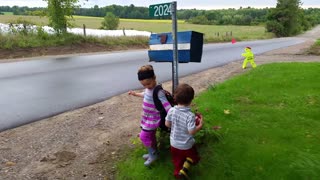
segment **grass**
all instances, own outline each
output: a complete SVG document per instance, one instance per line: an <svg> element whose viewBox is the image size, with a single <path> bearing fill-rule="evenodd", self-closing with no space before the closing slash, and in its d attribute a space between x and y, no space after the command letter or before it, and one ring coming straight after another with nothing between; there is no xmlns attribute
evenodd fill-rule
<svg viewBox="0 0 320 180"><path fill-rule="evenodd" d="M320 148L319 144L320 136L319 130L320 126L320 63L274 63L272 64L262 65L239 76L233 78L221 84L213 85L206 91L197 96L194 101L195 105L193 109L197 108L204 116L205 124L204 129L197 134L196 140L199 144L199 150L202 158L199 164L191 170L191 179L207 180L216 179L222 180L237 179L243 180L257 179L272 180L276 179L289 180L320 179ZM168 151L163 151L160 159L150 168L144 167L141 155L147 151L138 143L137 148L118 164L117 179L172 179L173 168ZM212 126L221 126L221 130L213 130ZM223 112L229 110L230 114Z"/></svg>
<svg viewBox="0 0 320 180"><path fill-rule="evenodd" d="M62 36L51 35L47 33L43 32L37 34L35 33L15 32L8 35L0 31L0 42L1 40L0 48L4 49L25 48L59 46L82 43L84 42L97 44L105 46L107 48L114 48L112 47L128 49L137 45L140 47L147 47L148 43L149 37L106 37L102 38L94 37L85 37L78 35L69 34ZM274 36L270 33L266 33L264 27L260 26L224 26L202 25L197 25L185 23L186 22L180 20L178 23L178 31L186 31L190 30L204 33L204 39L206 43L211 42L226 42L231 41L232 37L234 37L239 41L243 40L262 39L272 38ZM171 20L149 20L127 19L120 19L119 29L132 29L156 33L167 32L172 32ZM0 23L10 23L25 22L29 24L34 24L40 26L44 26L48 24L48 18L44 17L32 16L1 15L0 18ZM96 29L100 27L103 18L93 17L75 16L73 23L75 27L83 27L83 23L88 28ZM229 36L226 36L226 32L228 32ZM229 34L232 30L232 36Z"/></svg>
<svg viewBox="0 0 320 180"><path fill-rule="evenodd" d="M147 48L148 38L143 36L113 37L106 37L98 38L91 36L86 36L86 37L79 35L71 34L55 35L51 35L46 33L40 34L32 33L24 34L22 33L5 35L0 33L0 49L12 49L19 48L52 47L71 45L80 45L84 43L93 44L98 44L103 45L110 49L115 49L119 48L124 49L127 47L142 47Z"/></svg>
<svg viewBox="0 0 320 180"><path fill-rule="evenodd" d="M192 24L186 23L182 20L178 20L178 31L184 31L191 30L200 32L205 34L205 38L206 42L216 42L227 41L231 40L232 36L226 37L226 32L230 33L232 30L232 34L238 41L242 40L265 39L274 37L272 33L265 32L265 28L262 26L233 26L201 25ZM132 29L157 33L164 32L171 32L172 30L171 20L152 20L130 19L120 19L119 29ZM101 27L102 17L94 17L78 16L74 16L74 21L72 22L75 27L83 27L83 24L85 24L87 28L97 29ZM29 16L3 15L5 16L0 16L0 23L6 23L14 21L18 19L24 19L38 25L47 25L49 20L45 17ZM217 35L219 31L219 36Z"/></svg>
<svg viewBox="0 0 320 180"><path fill-rule="evenodd" d="M308 54L316 55L320 55L320 39L319 39L313 44L315 45L312 45L308 51L307 50Z"/></svg>
<svg viewBox="0 0 320 180"><path fill-rule="evenodd" d="M2 15L13 15L13 12L0 12L4 14Z"/></svg>
<svg viewBox="0 0 320 180"><path fill-rule="evenodd" d="M48 18L44 17L34 16L27 16L7 14L8 15L4 15L0 16L0 23L7 23L17 21L19 19L23 19L34 23L35 24L40 26L41 25L43 26L48 24Z"/></svg>

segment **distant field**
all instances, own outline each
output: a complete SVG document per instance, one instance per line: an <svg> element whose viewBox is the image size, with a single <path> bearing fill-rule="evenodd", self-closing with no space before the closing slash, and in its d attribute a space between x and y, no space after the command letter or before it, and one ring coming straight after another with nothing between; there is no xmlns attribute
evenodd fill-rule
<svg viewBox="0 0 320 180"><path fill-rule="evenodd" d="M13 12L1 12L5 15L13 15Z"/></svg>
<svg viewBox="0 0 320 180"><path fill-rule="evenodd" d="M264 26L227 26L205 25L198 25L185 23L183 20L178 20L178 31L187 31L191 30L200 32L205 34L205 39L210 39L221 38L222 34L224 37L228 31L229 37L226 39L230 38L230 32L232 32L232 36L239 40L265 39L273 37L271 33L266 33ZM129 19L120 19L119 29L132 29L144 31L149 31L154 33L167 32L171 32L172 30L171 20L151 20ZM88 28L98 29L101 25L103 18L96 17L74 16L74 23L73 21L75 27L83 27L83 23ZM38 25L47 25L49 20L45 17L31 16L23 16L5 15L0 17L0 23L7 23L13 20L20 18L30 21Z"/></svg>
<svg viewBox="0 0 320 180"><path fill-rule="evenodd" d="M8 23L16 20L20 18L21 19L33 22L34 24L41 25L47 25L48 23L48 18L44 17L34 16L24 16L8 14L9 15L1 15L0 18L0 23Z"/></svg>

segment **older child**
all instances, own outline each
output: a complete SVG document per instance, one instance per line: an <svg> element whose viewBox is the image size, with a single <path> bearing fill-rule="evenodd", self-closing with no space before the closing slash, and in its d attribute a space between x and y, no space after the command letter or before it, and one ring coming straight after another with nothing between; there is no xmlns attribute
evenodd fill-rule
<svg viewBox="0 0 320 180"><path fill-rule="evenodd" d="M157 159L157 148L156 131L159 126L160 122L160 112L156 109L153 98L153 91L157 84L156 77L152 65L143 65L138 71L138 79L142 85L145 89L144 92L139 92L129 91L128 95L131 95L143 98L143 102L142 109L143 110L141 120L140 127L141 125L140 139L144 145L148 150L148 154L144 154L143 157L146 161L144 163L145 166L148 166ZM166 97L163 91L159 91L158 94L159 99L167 112L171 107L171 106Z"/></svg>
<svg viewBox="0 0 320 180"><path fill-rule="evenodd" d="M196 123L196 118L195 114L191 110L190 105L194 97L194 89L187 84L180 84L176 89L174 95L177 105L171 108L167 114L165 123L167 127L171 127L170 140L172 160L174 167L174 176L177 178L182 178L184 177L188 179L188 172L190 169L191 165L194 165L198 163L200 159L195 146L195 140L192 136L201 129L203 125L202 115L197 116L197 121L198 119L200 124Z"/></svg>

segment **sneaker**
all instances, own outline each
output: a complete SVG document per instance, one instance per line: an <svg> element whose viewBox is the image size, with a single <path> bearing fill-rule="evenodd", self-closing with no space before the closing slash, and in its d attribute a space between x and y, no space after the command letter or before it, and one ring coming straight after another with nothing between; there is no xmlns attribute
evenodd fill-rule
<svg viewBox="0 0 320 180"><path fill-rule="evenodd" d="M183 177L188 180L190 179L187 173L188 172L185 172L182 168L179 173L179 175Z"/></svg>
<svg viewBox="0 0 320 180"><path fill-rule="evenodd" d="M149 157L144 163L145 166L150 166L156 159L157 161L158 156L157 155L153 155L150 157L149 155Z"/></svg>
<svg viewBox="0 0 320 180"><path fill-rule="evenodd" d="M145 160L147 160L149 158L149 154L145 154L141 157Z"/></svg>

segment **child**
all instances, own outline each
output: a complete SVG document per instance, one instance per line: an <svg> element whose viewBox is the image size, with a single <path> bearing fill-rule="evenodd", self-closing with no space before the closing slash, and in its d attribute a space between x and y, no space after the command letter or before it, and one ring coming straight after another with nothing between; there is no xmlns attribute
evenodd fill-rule
<svg viewBox="0 0 320 180"><path fill-rule="evenodd" d="M143 157L146 161L144 163L145 166L148 166L157 159L157 148L156 131L159 126L160 122L160 112L156 109L153 98L153 91L157 84L156 77L152 65L143 65L138 71L138 79L145 88L144 92L136 93L138 92L131 91L127 94L139 97L143 97L142 114L140 126L141 126L140 139L144 145L148 150L148 154L143 155ZM163 91L159 91L158 94L159 99L167 112L171 107L171 106L166 97Z"/></svg>
<svg viewBox="0 0 320 180"><path fill-rule="evenodd" d="M177 178L182 178L184 177L188 179L188 172L191 166L197 164L200 159L195 146L195 140L192 136L201 129L203 125L203 119L202 115L198 115L199 124L196 125L196 118L195 114L191 110L190 105L194 97L194 89L187 84L180 84L176 89L174 95L175 100L177 105L171 108L167 114L165 123L167 127L171 127L170 140L172 160L174 167L174 176Z"/></svg>
<svg viewBox="0 0 320 180"><path fill-rule="evenodd" d="M256 65L254 61L254 54L252 52L250 47L246 47L245 49L245 53L242 53L242 56L245 57L244 62L243 60L242 68L245 69L246 67L246 65L249 61L251 65L254 69L256 66Z"/></svg>

